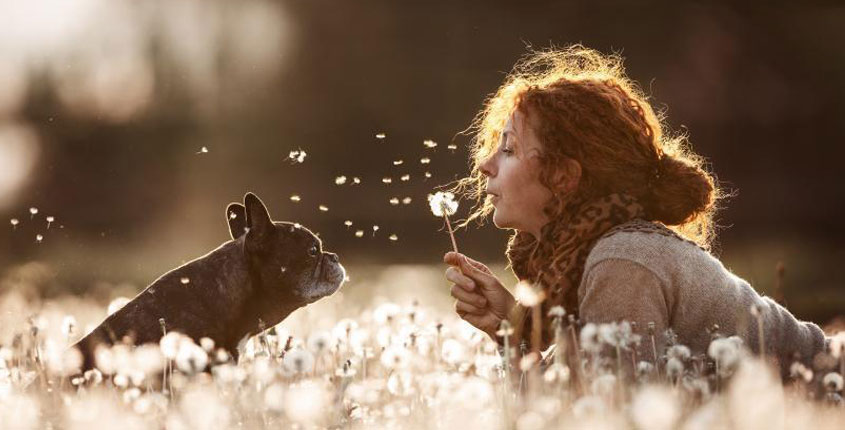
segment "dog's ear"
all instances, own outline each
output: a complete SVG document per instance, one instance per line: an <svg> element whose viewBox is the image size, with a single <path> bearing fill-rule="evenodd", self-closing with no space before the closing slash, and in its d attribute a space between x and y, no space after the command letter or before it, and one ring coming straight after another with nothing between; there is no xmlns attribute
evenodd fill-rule
<svg viewBox="0 0 845 430"><path fill-rule="evenodd" d="M263 202L253 193L247 193L244 198L244 203L246 215L246 225L248 229L248 235L258 238L263 237L273 230L273 224L269 214Z"/></svg>
<svg viewBox="0 0 845 430"><path fill-rule="evenodd" d="M226 210L226 216L230 234L232 239L235 240L244 234L247 230L246 210L243 204L237 203L230 203Z"/></svg>

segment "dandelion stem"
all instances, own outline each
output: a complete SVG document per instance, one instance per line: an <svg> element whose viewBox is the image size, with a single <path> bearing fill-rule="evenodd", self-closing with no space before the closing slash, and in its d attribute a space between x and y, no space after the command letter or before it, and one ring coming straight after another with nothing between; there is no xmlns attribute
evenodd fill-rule
<svg viewBox="0 0 845 430"><path fill-rule="evenodd" d="M453 230L452 230L450 221L449 220L448 216L444 210L444 216L452 243L454 252L458 254L458 249L456 243Z"/></svg>

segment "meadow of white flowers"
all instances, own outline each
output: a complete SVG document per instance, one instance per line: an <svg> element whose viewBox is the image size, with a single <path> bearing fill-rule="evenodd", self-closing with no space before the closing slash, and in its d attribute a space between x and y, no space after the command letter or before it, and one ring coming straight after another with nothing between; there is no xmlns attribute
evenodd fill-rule
<svg viewBox="0 0 845 430"><path fill-rule="evenodd" d="M770 365L750 355L737 338L715 336L706 356L695 356L684 345L669 345L657 363L636 360L631 353L637 342L650 342L649 328L634 328L626 324L600 325L573 323L557 309L558 340L563 348L577 345L580 367L558 357L544 364L534 355L502 350L485 335L459 320L451 311L442 267L397 267L381 278L346 285L336 296L296 312L288 320L251 339L237 363L206 338L196 342L177 333L170 333L157 345L135 346L119 345L97 352L98 369L79 374L80 355L68 346L126 300L117 298L109 307L74 297L36 302L10 287L0 297L0 429L81 429L382 428L459 429L626 428L659 429L762 428L843 429L845 410L842 400L845 332L835 336L830 353L817 358L814 369L796 365L786 385Z"/></svg>

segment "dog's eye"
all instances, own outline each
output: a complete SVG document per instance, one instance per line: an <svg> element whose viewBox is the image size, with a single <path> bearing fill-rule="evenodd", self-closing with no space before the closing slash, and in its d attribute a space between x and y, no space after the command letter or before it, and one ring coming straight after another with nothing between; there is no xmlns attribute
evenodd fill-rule
<svg viewBox="0 0 845 430"><path fill-rule="evenodd" d="M318 251L318 250L316 246L312 246L308 251L310 256L314 257L317 255Z"/></svg>

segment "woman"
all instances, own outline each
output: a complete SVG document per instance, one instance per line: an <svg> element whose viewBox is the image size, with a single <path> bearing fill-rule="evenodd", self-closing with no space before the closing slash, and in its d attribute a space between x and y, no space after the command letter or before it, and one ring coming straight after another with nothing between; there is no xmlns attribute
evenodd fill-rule
<svg viewBox="0 0 845 430"><path fill-rule="evenodd" d="M795 359L809 364L815 354L825 349L826 337L818 325L799 321L778 303L757 294L747 282L731 273L709 252L717 201L724 197L714 177L703 169L704 159L692 152L684 135L669 135L638 86L625 76L620 59L576 45L565 50L536 53L519 63L476 119L472 153L474 165L470 176L460 181L457 190L473 197L480 203L466 222L492 213L495 226L513 230L506 253L516 277L543 288L541 350L549 343L552 331L548 311L557 305L586 324L629 320L645 337L647 327L659 335L672 328L677 340L697 353L706 352L713 330L724 336L738 335L755 353L762 344L766 354L777 358L784 373ZM525 310L485 265L451 251L444 256L458 315L495 339L503 319L510 318L518 333L531 330ZM644 359L655 361L650 344L639 352ZM660 346L665 336L656 336Z"/></svg>

